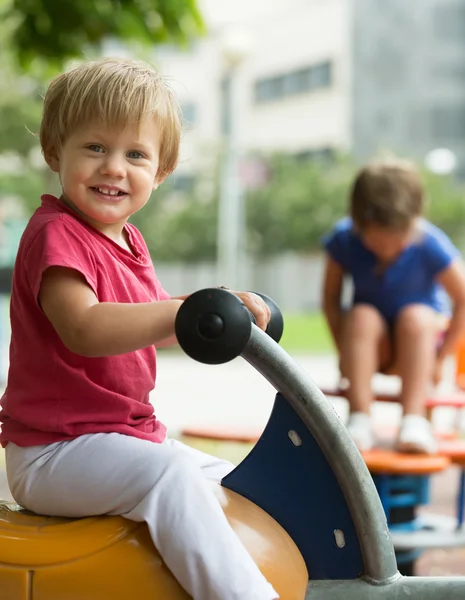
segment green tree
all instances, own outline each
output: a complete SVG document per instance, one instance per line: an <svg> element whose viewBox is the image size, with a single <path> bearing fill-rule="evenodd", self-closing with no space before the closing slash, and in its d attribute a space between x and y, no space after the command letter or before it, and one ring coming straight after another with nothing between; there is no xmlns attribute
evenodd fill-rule
<svg viewBox="0 0 465 600"><path fill-rule="evenodd" d="M428 203L427 210L427 215L431 221L445 231L460 248L465 250L465 192L463 184L459 184L451 178L425 171L423 175L424 179Z"/></svg>
<svg viewBox="0 0 465 600"><path fill-rule="evenodd" d="M178 44L182 44L203 32L203 23L195 0L0 0L0 17L5 24L9 44L23 67L29 68L38 58L56 66L73 57L80 57L88 49L98 47L108 38L116 38L125 42L135 42L153 46L162 43L172 42Z"/></svg>
<svg viewBox="0 0 465 600"><path fill-rule="evenodd" d="M209 199L199 192L199 185L195 186L189 194L179 194L173 190L172 179L169 178L155 193L143 209L131 217L131 221L140 229L143 234L151 254L157 261L194 263L214 260L216 253L217 210L217 195L213 194Z"/></svg>
<svg viewBox="0 0 465 600"><path fill-rule="evenodd" d="M305 160L297 160L293 157L278 154L269 158L269 181L265 186L247 195L247 222L249 246L250 251L259 255L268 255L290 250L301 252L313 251L318 248L320 237L346 212L348 187L355 170L354 164L347 158L341 156L330 162L320 162Z"/></svg>

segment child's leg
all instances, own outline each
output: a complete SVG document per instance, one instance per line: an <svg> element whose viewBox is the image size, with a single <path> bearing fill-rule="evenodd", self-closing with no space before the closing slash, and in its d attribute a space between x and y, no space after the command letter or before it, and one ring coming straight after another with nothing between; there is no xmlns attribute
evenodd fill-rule
<svg viewBox="0 0 465 600"><path fill-rule="evenodd" d="M437 352L437 340L441 325L437 313L427 306L418 304L413 304L404 308L397 317L395 325L395 346L396 352L395 363L396 371L402 379L402 388L401 397L404 415L399 435L398 444L399 450L419 452L434 453L437 447L430 424L424 416L425 412L424 404L431 380Z"/></svg>
<svg viewBox="0 0 465 600"><path fill-rule="evenodd" d="M167 565L181 584L195 600L267 600L278 598L277 594L266 580L229 525L219 504L197 464L188 454L167 443L157 444L118 434L88 434L72 441L31 448L20 448L11 444L7 446L7 472L12 494L19 503L37 513L60 516L78 517L102 514L122 515L131 520L147 522L154 543Z"/></svg>
<svg viewBox="0 0 465 600"><path fill-rule="evenodd" d="M424 404L432 376L437 351L436 347L440 324L437 313L427 306L419 304L413 304L404 308L396 319L394 332L395 338L395 359L396 371L402 379L402 403L405 414L425 415Z"/></svg>
<svg viewBox="0 0 465 600"><path fill-rule="evenodd" d="M390 362L391 346L386 322L382 316L374 307L364 304L354 306L346 315L344 325L340 360L342 375L349 380L347 395L351 412L359 412L369 414L372 401L372 391L371 384L373 376L379 369Z"/></svg>
<svg viewBox="0 0 465 600"><path fill-rule="evenodd" d="M219 482L229 473L234 469L234 465L228 461L224 460L191 447L177 440L169 438L165 442L176 450L185 453L200 467L205 478L211 481Z"/></svg>
<svg viewBox="0 0 465 600"><path fill-rule="evenodd" d="M370 450L374 442L370 416L370 411L372 400L372 391L371 386L372 378L376 371L388 364L391 359L391 344L386 322L379 312L373 306L361 304L353 307L345 317L341 348L341 373L348 380L349 384L346 393L350 408L350 412L347 428L360 451Z"/></svg>

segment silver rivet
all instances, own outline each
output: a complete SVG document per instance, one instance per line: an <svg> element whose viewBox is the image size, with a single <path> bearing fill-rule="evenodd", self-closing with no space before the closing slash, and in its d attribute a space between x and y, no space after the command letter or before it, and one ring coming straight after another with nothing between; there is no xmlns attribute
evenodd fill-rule
<svg viewBox="0 0 465 600"><path fill-rule="evenodd" d="M334 537L336 544L338 548L342 548L345 547L346 542L345 540L345 536L343 531L339 529L335 529L337 530L334 530Z"/></svg>
<svg viewBox="0 0 465 600"><path fill-rule="evenodd" d="M295 430L291 430L288 432L288 436L294 446L298 447L298 446L302 445L302 441L300 437L296 431Z"/></svg>

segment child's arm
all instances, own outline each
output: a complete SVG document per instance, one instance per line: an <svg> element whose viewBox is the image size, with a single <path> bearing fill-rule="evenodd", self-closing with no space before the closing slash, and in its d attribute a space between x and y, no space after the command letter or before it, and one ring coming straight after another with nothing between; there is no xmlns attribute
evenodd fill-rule
<svg viewBox="0 0 465 600"><path fill-rule="evenodd" d="M77 354L90 357L108 356L130 352L152 345L173 335L175 318L182 301L174 299L164 301L132 304L128 303L100 303L91 288L77 271L61 267L51 267L44 272L39 293L39 301L42 309L66 347Z"/></svg>
<svg viewBox="0 0 465 600"><path fill-rule="evenodd" d="M333 340L339 352L340 350L341 327L342 315L341 300L343 284L344 274L343 268L328 255L325 262L322 295L322 306Z"/></svg>
<svg viewBox="0 0 465 600"><path fill-rule="evenodd" d="M158 302L138 303L100 303L92 290L81 275L73 269L61 267L51 267L44 272L39 293L39 301L42 309L66 347L77 354L90 357L108 356L127 353L152 345L160 347L176 343L174 327L177 312L186 296ZM235 292L254 315L258 325L265 330L270 317L270 311L260 297L250 293Z"/></svg>
<svg viewBox="0 0 465 600"><path fill-rule="evenodd" d="M438 280L446 290L453 304L453 312L451 320L442 345L438 353L438 360L443 361L447 355L453 353L459 340L465 335L465 270L463 261L456 259L443 271L439 275Z"/></svg>

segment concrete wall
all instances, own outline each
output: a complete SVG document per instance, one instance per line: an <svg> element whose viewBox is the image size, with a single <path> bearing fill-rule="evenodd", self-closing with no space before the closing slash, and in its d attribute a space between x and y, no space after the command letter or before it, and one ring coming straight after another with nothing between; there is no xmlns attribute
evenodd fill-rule
<svg viewBox="0 0 465 600"><path fill-rule="evenodd" d="M246 261L243 265L243 289L260 291L272 297L283 310L299 312L319 309L321 293L323 262L321 255L302 256L289 253L259 262ZM217 275L215 265L206 263L190 265L155 263L157 275L165 289L173 295L188 293L206 287L222 285L228 285L228 282L220 280Z"/></svg>
<svg viewBox="0 0 465 600"><path fill-rule="evenodd" d="M323 255L317 254L305 256L290 252L266 260L256 261L246 260L242 266L242 278L243 283L240 287L245 290L254 290L266 294L275 300L282 309L289 312L302 312L320 310L324 261ZM185 294L207 287L214 287L229 284L217 276L216 268L213 263L205 263L189 265L155 263L155 268L157 275L163 286L170 294L177 295ZM347 281L344 286L343 299L343 305L350 299L351 291L351 284Z"/></svg>

